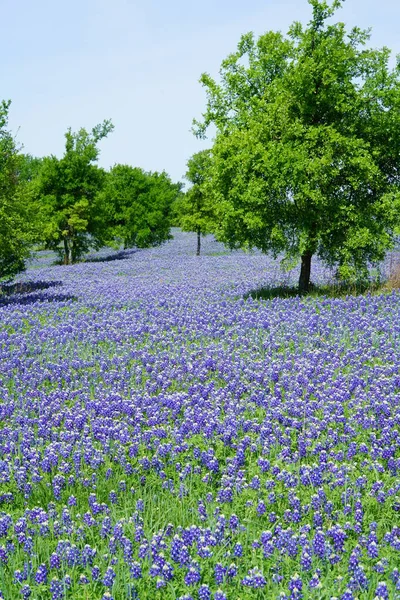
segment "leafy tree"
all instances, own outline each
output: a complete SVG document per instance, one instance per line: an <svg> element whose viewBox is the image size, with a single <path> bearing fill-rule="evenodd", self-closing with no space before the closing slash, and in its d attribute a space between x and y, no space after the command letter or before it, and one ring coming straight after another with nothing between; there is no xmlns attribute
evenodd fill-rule
<svg viewBox="0 0 400 600"><path fill-rule="evenodd" d="M181 184L174 184L166 173L146 172L141 169L127 165L116 164L107 175L105 186L99 196L99 202L106 217L108 241L110 244L123 242L125 248L134 246L142 248L158 245L170 238L171 216L171 208L181 189Z"/></svg>
<svg viewBox="0 0 400 600"><path fill-rule="evenodd" d="M83 128L74 134L69 129L65 135L66 140L64 156L60 159L51 156L44 159L36 183L36 191L40 200L43 226L42 237L48 247L58 252L64 263L69 264L77 260L92 247L99 248L105 241L104 219L99 207L97 198L106 178L105 171L95 164L99 156L98 143L113 130L112 122L106 120L88 132Z"/></svg>
<svg viewBox="0 0 400 600"><path fill-rule="evenodd" d="M197 249L196 254L200 256L201 246L201 236L211 232L212 224L212 206L206 193L206 184L211 165L211 154L210 150L203 150L194 154L187 163L188 169L185 176L187 180L192 183L192 187L183 195L178 204L177 208L179 223L183 231L193 231L197 233Z"/></svg>
<svg viewBox="0 0 400 600"><path fill-rule="evenodd" d="M213 151L213 166L209 189L214 195L217 211L216 236L232 247L254 246L277 255L282 251L288 258L301 257L300 290L305 292L309 288L312 256L318 255L330 265L336 265L343 278L366 271L368 262L380 261L392 243L396 224L399 220L400 94L400 56L394 69L389 68L390 51L386 48L376 50L365 48L370 33L354 27L348 34L343 23L326 23L345 0L335 0L329 5L326 1L308 0L312 8L312 18L306 27L295 21L285 38L281 33L268 32L255 40L252 34L242 36L236 51L222 62L220 84L204 73L200 79L207 92L207 108L201 122L194 122L196 135L204 137L208 125L214 123L217 130Z"/></svg>
<svg viewBox="0 0 400 600"><path fill-rule="evenodd" d="M25 262L29 255L30 246L33 240L34 232L34 215L32 209L31 197L19 179L19 171L22 159L11 133L7 129L10 102L1 101L0 106L0 279L10 278L25 268Z"/></svg>

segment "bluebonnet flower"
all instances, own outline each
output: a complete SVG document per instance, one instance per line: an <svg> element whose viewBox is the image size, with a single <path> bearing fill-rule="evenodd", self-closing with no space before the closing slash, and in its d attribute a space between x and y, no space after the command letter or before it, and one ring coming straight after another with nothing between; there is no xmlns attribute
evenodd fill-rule
<svg viewBox="0 0 400 600"><path fill-rule="evenodd" d="M375 598L377 598L380 600L389 600L389 591L385 582L379 582L376 588L375 593Z"/></svg>
<svg viewBox="0 0 400 600"><path fill-rule="evenodd" d="M214 574L216 583L219 584L223 583L227 570L221 563L217 563L214 568Z"/></svg>
<svg viewBox="0 0 400 600"><path fill-rule="evenodd" d="M377 543L374 541L370 541L367 548L368 556L371 558L378 558L379 554L379 549Z"/></svg>
<svg viewBox="0 0 400 600"><path fill-rule="evenodd" d="M179 561L180 566L188 566L190 563L191 559L189 551L187 546L183 544L180 549L178 563Z"/></svg>
<svg viewBox="0 0 400 600"><path fill-rule="evenodd" d="M400 571L396 568L394 568L391 573L390 576L391 580L396 584L399 580L400 582Z"/></svg>
<svg viewBox="0 0 400 600"><path fill-rule="evenodd" d="M300 591L302 590L303 584L303 583L299 575L296 572L291 578L288 585L290 591L292 591L296 589Z"/></svg>
<svg viewBox="0 0 400 600"><path fill-rule="evenodd" d="M118 546L117 541L114 536L112 536L109 538L108 547L109 552L111 555L115 555L117 552L117 550Z"/></svg>
<svg viewBox="0 0 400 600"><path fill-rule="evenodd" d="M47 578L48 574L47 568L45 564L41 564L38 568L35 575L35 580L38 585L41 585L47 582Z"/></svg>
<svg viewBox="0 0 400 600"><path fill-rule="evenodd" d="M275 512L270 512L268 516L268 519L271 523L275 523L277 519L277 516Z"/></svg>
<svg viewBox="0 0 400 600"><path fill-rule="evenodd" d="M248 571L248 575L242 580L242 584L248 587L254 588L255 589L263 587L266 585L266 580L260 571L256 568L255 568Z"/></svg>
<svg viewBox="0 0 400 600"><path fill-rule="evenodd" d="M111 588L113 585L115 580L116 574L112 567L108 567L103 577L103 578L102 582L105 587L107 587Z"/></svg>
<svg viewBox="0 0 400 600"><path fill-rule="evenodd" d="M199 557L204 558L210 558L213 556L213 552L211 550L209 546L201 545L200 545L197 553Z"/></svg>
<svg viewBox="0 0 400 600"><path fill-rule="evenodd" d="M266 506L264 502L260 500L258 503L257 508L257 512L260 516L266 513L266 509L267 511Z"/></svg>
<svg viewBox="0 0 400 600"><path fill-rule="evenodd" d="M325 536L322 530L318 530L315 535L314 537L313 544L314 553L321 559L325 558L326 554L326 545Z"/></svg>
<svg viewBox="0 0 400 600"><path fill-rule="evenodd" d="M354 590L361 589L361 590L367 588L368 584L368 580L363 567L360 563L354 570L352 578L350 579L350 583L349 587Z"/></svg>
<svg viewBox="0 0 400 600"><path fill-rule="evenodd" d="M8 562L8 556L6 550L4 546L0 547L0 563L7 564Z"/></svg>
<svg viewBox="0 0 400 600"><path fill-rule="evenodd" d="M144 501L142 499L138 499L136 502L136 510L140 511L140 512L144 511Z"/></svg>
<svg viewBox="0 0 400 600"><path fill-rule="evenodd" d="M234 514L232 514L229 520L229 526L232 530L236 530L239 526L240 522L238 517Z"/></svg>
<svg viewBox="0 0 400 600"><path fill-rule="evenodd" d="M28 585L24 585L21 589L21 594L24 600L26 600L30 597L32 592L30 586Z"/></svg>
<svg viewBox="0 0 400 600"><path fill-rule="evenodd" d="M165 563L162 567L162 572L163 578L167 581L173 580L172 579L174 575L174 570L173 566L169 563Z"/></svg>
<svg viewBox="0 0 400 600"><path fill-rule="evenodd" d="M71 567L72 567L79 564L81 560L81 554L79 549L76 545L72 545L67 551L66 554L67 564Z"/></svg>
<svg viewBox="0 0 400 600"><path fill-rule="evenodd" d="M301 556L300 562L301 566L304 571L308 571L311 570L312 564L312 559L308 551L304 550Z"/></svg>
<svg viewBox="0 0 400 600"><path fill-rule="evenodd" d="M237 565L233 563L231 563L227 569L226 572L227 577L231 579L235 577L237 575L238 571Z"/></svg>
<svg viewBox="0 0 400 600"><path fill-rule="evenodd" d="M308 584L311 589L317 588L321 586L321 584L318 573L314 573Z"/></svg>
<svg viewBox="0 0 400 600"><path fill-rule="evenodd" d="M384 573L387 567L387 561L381 560L374 565L374 570L379 573Z"/></svg>
<svg viewBox="0 0 400 600"><path fill-rule="evenodd" d="M350 589L346 589L344 593L341 595L340 600L355 600L355 597Z"/></svg>
<svg viewBox="0 0 400 600"><path fill-rule="evenodd" d="M201 600L211 600L211 592L209 586L205 584L204 584L200 586L198 590L198 599Z"/></svg>
<svg viewBox="0 0 400 600"><path fill-rule="evenodd" d="M207 519L207 513L206 508L203 502L199 501L198 506L198 512L201 520L203 520L203 521Z"/></svg>
<svg viewBox="0 0 400 600"><path fill-rule="evenodd" d="M18 569L14 571L14 581L17 583L21 583L26 580L26 576L25 575L21 570Z"/></svg>
<svg viewBox="0 0 400 600"><path fill-rule="evenodd" d="M118 498L117 494L115 490L111 490L109 494L109 500L111 504L116 504L118 502Z"/></svg>
<svg viewBox="0 0 400 600"><path fill-rule="evenodd" d="M142 570L141 566L139 562L131 562L129 566L130 574L133 579L140 579L142 576Z"/></svg>
<svg viewBox="0 0 400 600"><path fill-rule="evenodd" d="M50 591L52 595L52 600L61 600L64 596L64 588L63 584L59 579L55 578L53 578L50 584Z"/></svg>
<svg viewBox="0 0 400 600"><path fill-rule="evenodd" d="M200 582L201 578L199 569L193 566L190 566L190 567L184 578L185 584L185 585L189 586L194 585Z"/></svg>

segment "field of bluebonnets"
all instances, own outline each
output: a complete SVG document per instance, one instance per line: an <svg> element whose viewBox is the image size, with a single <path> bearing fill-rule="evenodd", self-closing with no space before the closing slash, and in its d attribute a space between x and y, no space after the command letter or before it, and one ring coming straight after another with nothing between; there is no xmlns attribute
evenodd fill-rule
<svg viewBox="0 0 400 600"><path fill-rule="evenodd" d="M262 285L281 284L292 275L283 275L278 264L260 254L230 253L208 237L201 258L194 257L194 235L176 232L175 240L159 248L134 252L67 267L51 266L51 257L43 252L15 287L0 298L0 598L93 600L152 599L236 600L271 598L400 599L400 296L397 292L341 298L293 298L256 301L245 293ZM313 281L326 281L330 273L316 267Z"/></svg>

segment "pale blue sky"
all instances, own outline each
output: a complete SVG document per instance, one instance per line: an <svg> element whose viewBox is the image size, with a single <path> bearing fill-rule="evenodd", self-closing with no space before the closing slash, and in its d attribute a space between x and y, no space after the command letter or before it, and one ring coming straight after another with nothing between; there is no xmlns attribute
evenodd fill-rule
<svg viewBox="0 0 400 600"><path fill-rule="evenodd" d="M306 0L203 0L195 2L188 0L112 0L1 0L0 71L0 99L12 99L9 124L28 153L38 156L63 153L65 129L89 128L106 118L112 118L116 130L101 145L100 164L107 168L115 163L125 163L151 170L166 170L175 181L182 179L189 156L212 143L198 141L190 131L193 117L199 117L205 106L205 93L198 80L203 70L217 76L221 61L234 50L241 34L250 31L260 34L270 29L285 32L294 20L308 21L312 10ZM351 26L372 27L371 47L387 46L400 54L400 0L347 0L335 17Z"/></svg>

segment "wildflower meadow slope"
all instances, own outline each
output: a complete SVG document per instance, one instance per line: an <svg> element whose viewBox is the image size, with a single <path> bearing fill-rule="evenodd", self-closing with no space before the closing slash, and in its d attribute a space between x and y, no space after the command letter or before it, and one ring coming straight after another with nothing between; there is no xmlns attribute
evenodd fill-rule
<svg viewBox="0 0 400 600"><path fill-rule="evenodd" d="M42 600L178 599L183 600L312 599L400 599L400 294L396 292L341 298L291 298L256 301L245 294L263 285L282 285L297 273L282 274L279 264L260 254L228 253L210 237L205 239L202 256L194 257L194 235L175 232L175 239L159 248L93 257L93 261L66 267L51 266L51 258L41 253L24 276L0 298L0 598ZM323 283L331 274L317 265L314 279Z"/></svg>

